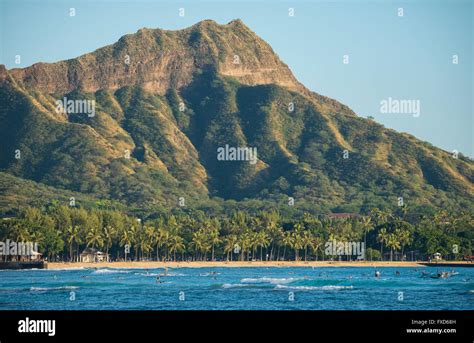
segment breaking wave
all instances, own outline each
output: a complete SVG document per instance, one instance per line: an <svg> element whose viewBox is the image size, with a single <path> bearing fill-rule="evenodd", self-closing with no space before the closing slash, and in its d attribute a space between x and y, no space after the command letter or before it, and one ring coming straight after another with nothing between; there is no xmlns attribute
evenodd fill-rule
<svg viewBox="0 0 474 343"><path fill-rule="evenodd" d="M32 287L31 286L30 291L35 292L47 291L66 290L78 289L80 287L76 286L63 286L59 287Z"/></svg>
<svg viewBox="0 0 474 343"><path fill-rule="evenodd" d="M245 278L241 279L242 284L243 283L261 283L280 284L285 284L300 280L302 280L302 278L276 278L262 277L260 278Z"/></svg>
<svg viewBox="0 0 474 343"><path fill-rule="evenodd" d="M91 274L103 274L120 273L130 273L130 271L117 269L97 269Z"/></svg>
<svg viewBox="0 0 474 343"><path fill-rule="evenodd" d="M315 286L292 286L277 284L279 285L276 285L275 289L280 289L301 290L334 290L349 289L353 289L353 286L341 286L335 285Z"/></svg>

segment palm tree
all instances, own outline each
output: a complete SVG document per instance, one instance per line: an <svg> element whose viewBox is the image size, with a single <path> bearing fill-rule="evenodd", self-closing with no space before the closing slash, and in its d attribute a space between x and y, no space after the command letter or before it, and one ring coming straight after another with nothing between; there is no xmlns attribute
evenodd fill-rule
<svg viewBox="0 0 474 343"><path fill-rule="evenodd" d="M236 235L228 235L224 240L225 243L224 247L224 251L227 255L227 260L229 260L229 255L230 257L230 261L233 261L233 253L236 245L238 241L238 239Z"/></svg>
<svg viewBox="0 0 474 343"><path fill-rule="evenodd" d="M400 249L400 242L399 242L396 234L392 233L393 234L389 234L386 245L390 248L390 260L393 261L393 251L396 250Z"/></svg>
<svg viewBox="0 0 474 343"><path fill-rule="evenodd" d="M140 247L140 237L142 229L141 226L141 220L136 219L138 220L138 225L134 225L130 226L130 234L132 239L132 243L133 243L136 249L134 249L134 259L137 260L139 259Z"/></svg>
<svg viewBox="0 0 474 343"><path fill-rule="evenodd" d="M159 249L163 246L164 242L164 224L162 219L160 219L157 223L155 228L153 231L153 237L152 239L155 245L156 249L156 260L159 261L160 259L159 253Z"/></svg>
<svg viewBox="0 0 474 343"><path fill-rule="evenodd" d="M171 236L169 248L171 253L173 254L173 261L176 261L176 252L179 252L184 251L185 247L183 238L180 236L176 234L174 234Z"/></svg>
<svg viewBox="0 0 474 343"><path fill-rule="evenodd" d="M250 244L249 246L252 260L256 259L257 255L258 243L258 232L255 232L253 231L249 233Z"/></svg>
<svg viewBox="0 0 474 343"><path fill-rule="evenodd" d="M406 245L411 244L412 240L411 234L409 230L396 229L395 232L395 234L400 245L401 253L403 257L404 251L404 249Z"/></svg>
<svg viewBox="0 0 474 343"><path fill-rule="evenodd" d="M140 226L140 227L136 233L136 245L137 247L136 256L138 260L143 260L144 256L150 257L149 256L149 254L152 249L152 242L153 244L151 237L153 233L152 234L152 229L148 226Z"/></svg>
<svg viewBox="0 0 474 343"><path fill-rule="evenodd" d="M25 242L30 241L30 235L28 231L28 224L23 222L15 221L15 223L13 227L14 231L16 234L16 241L19 242ZM17 251L17 260L19 257L20 251Z"/></svg>
<svg viewBox="0 0 474 343"><path fill-rule="evenodd" d="M34 231L31 235L32 242L34 242L39 246L45 241L45 237L43 233L40 231Z"/></svg>
<svg viewBox="0 0 474 343"><path fill-rule="evenodd" d="M219 245L221 242L221 240L219 236L219 231L217 228L213 227L208 232L208 236L209 242L211 245L212 251L212 255L211 260L214 261L215 261L215 247Z"/></svg>
<svg viewBox="0 0 474 343"><path fill-rule="evenodd" d="M305 231L304 231L302 236L301 239L304 250L304 260L306 263L307 259L307 251L309 246L310 248L313 242L313 237L311 233L307 230Z"/></svg>
<svg viewBox="0 0 474 343"><path fill-rule="evenodd" d="M270 257L269 255L270 260L273 260L274 248L280 237L281 233L281 228L278 227L276 222L269 222L267 227L266 230L267 233L269 238L269 243L271 247L270 252Z"/></svg>
<svg viewBox="0 0 474 343"><path fill-rule="evenodd" d="M120 241L119 243L121 247L127 246L130 248L132 243L133 237L132 239L132 234L131 230L130 230L125 227L122 231L121 234ZM127 250L125 250L125 261L127 261Z"/></svg>
<svg viewBox="0 0 474 343"><path fill-rule="evenodd" d="M388 235L388 234L385 228L382 228L379 232L377 237L379 242L381 243L381 248L380 252L381 256L381 260L383 260L383 246L386 241L387 243Z"/></svg>
<svg viewBox="0 0 474 343"><path fill-rule="evenodd" d="M280 258L280 249L282 244L282 240L284 235L284 232L282 227L276 227L272 232L271 236L273 240L272 250L275 247L273 246L277 246L277 253L276 251L277 260L281 259ZM273 253L271 253L271 260L273 260Z"/></svg>
<svg viewBox="0 0 474 343"><path fill-rule="evenodd" d="M208 241L204 231L202 229L194 233L193 232L192 242L191 244L194 248L195 252L199 253L202 261L207 259L207 253L210 249L211 247Z"/></svg>
<svg viewBox="0 0 474 343"><path fill-rule="evenodd" d="M87 232L86 237L86 242L88 247L90 246L94 248L97 246L99 248L103 247L104 243L104 239L98 227L93 227Z"/></svg>
<svg viewBox="0 0 474 343"><path fill-rule="evenodd" d="M296 223L294 226L294 231L292 234L291 246L295 251L295 261L299 261L299 250L303 248L302 233L302 227L300 223Z"/></svg>
<svg viewBox="0 0 474 343"><path fill-rule="evenodd" d="M286 252L286 248L288 247L292 247L293 238L291 232L284 232L283 239L282 237L282 242L284 246L283 256L283 260L285 260Z"/></svg>
<svg viewBox="0 0 474 343"><path fill-rule="evenodd" d="M373 209L371 212L372 221L376 224L377 227L386 227L389 223L394 217L392 213L389 211L385 211L378 209Z"/></svg>
<svg viewBox="0 0 474 343"><path fill-rule="evenodd" d="M264 231L259 231L256 238L257 244L260 248L260 260L263 261L263 248L267 248L270 242L268 234Z"/></svg>
<svg viewBox="0 0 474 343"><path fill-rule="evenodd" d="M164 261L167 261L169 258L170 251L171 237L172 235L170 231L166 229L162 229L161 232L160 236L161 240L161 245L164 249Z"/></svg>
<svg viewBox="0 0 474 343"><path fill-rule="evenodd" d="M201 244L201 240L199 231L192 233L192 237L190 242L189 244L189 248L194 251L194 256L193 260L196 261L198 258L198 254L200 250Z"/></svg>
<svg viewBox="0 0 474 343"><path fill-rule="evenodd" d="M364 230L364 249L367 249L367 233L373 230L373 226L371 222L371 217L369 216L366 216L362 217L362 226ZM364 259L366 259L365 253L364 255Z"/></svg>
<svg viewBox="0 0 474 343"><path fill-rule="evenodd" d="M323 244L323 238L321 237L313 237L312 241L311 242L310 247L313 251L315 253L316 261L318 254L317 253L319 249Z"/></svg>
<svg viewBox="0 0 474 343"><path fill-rule="evenodd" d="M244 261L245 256L248 249L252 247L252 237L251 233L248 228L244 230L244 231L239 237L239 245L241 249L241 261Z"/></svg>
<svg viewBox="0 0 474 343"><path fill-rule="evenodd" d="M27 225L23 222L16 221L14 225L15 239L18 242L26 242L30 240L30 234L29 234Z"/></svg>
<svg viewBox="0 0 474 343"><path fill-rule="evenodd" d="M109 247L112 245L114 238L116 234L116 229L113 227L109 225L108 225L104 227L103 231L103 235L106 247L106 252L107 256L109 252Z"/></svg>
<svg viewBox="0 0 474 343"><path fill-rule="evenodd" d="M74 243L76 243L79 251L80 236L81 230L79 226L76 225L72 226L72 225L67 228L66 232L67 236L67 242L69 245L70 255L70 259L72 263L73 260L73 247Z"/></svg>

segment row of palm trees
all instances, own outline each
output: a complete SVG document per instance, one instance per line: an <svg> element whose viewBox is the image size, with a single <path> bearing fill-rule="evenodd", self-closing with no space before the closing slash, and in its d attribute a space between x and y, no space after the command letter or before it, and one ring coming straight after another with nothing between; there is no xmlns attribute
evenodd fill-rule
<svg viewBox="0 0 474 343"><path fill-rule="evenodd" d="M381 246L380 255L383 256L383 251L384 243L390 250L390 260L393 261L393 255L394 251L399 251L400 249L403 256L405 246L411 243L413 238L412 239L411 233L407 230L397 229L392 233L387 232L386 228L382 228L379 232L376 239L380 242Z"/></svg>
<svg viewBox="0 0 474 343"><path fill-rule="evenodd" d="M160 216L152 219L141 220L116 211L79 209L62 206L45 212L31 207L22 213L17 218L2 222L0 228L0 237L7 237L22 241L35 241L45 250L50 258L77 261L82 250L87 247L103 250L114 259L153 260L167 261L188 260L242 260L312 260L334 258L325 254L325 243L334 240L345 242L364 241L366 249L369 243L370 258L383 259L385 249L389 249L391 261L397 251L403 256L406 247L413 245L417 230L404 211L396 214L375 209L366 215L334 220L325 216L316 216L306 213L299 219L284 218L276 211L263 211L253 215L240 211L235 212L228 216L209 217L202 213L193 214ZM443 225L457 219L446 213L439 213L432 218L424 218L425 222ZM468 215L468 222L472 225L472 216Z"/></svg>
<svg viewBox="0 0 474 343"><path fill-rule="evenodd" d="M205 221L200 228L192 233L190 241L186 242L184 237L180 235L180 227L175 217L171 216L166 222L160 220L156 226L148 225L132 225L121 230L108 225L101 230L95 227L84 234L82 228L76 225L68 227L66 237L69 249L69 256L71 261L78 260L81 246L103 249L108 254L115 241L122 250L135 251L134 259L177 260L177 255L181 254L181 260L185 259L184 253L190 253L190 257L194 260L216 260L216 253L218 249L224 254L226 260L232 261L237 257L241 260L257 259L264 260L287 260L287 250L292 249L298 261L300 251L304 250L304 260L307 260L308 251L316 252L323 245L323 238L312 235L310 231L303 230L302 225L298 223L294 225L294 230L284 231L282 227L271 227L267 230L255 231L246 227L241 234L232 233L223 237L219 230L219 222L215 220Z"/></svg>

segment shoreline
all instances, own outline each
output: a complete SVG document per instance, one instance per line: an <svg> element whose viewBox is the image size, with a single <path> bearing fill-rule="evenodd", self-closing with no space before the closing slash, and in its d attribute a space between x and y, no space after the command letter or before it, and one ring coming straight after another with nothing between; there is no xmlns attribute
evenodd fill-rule
<svg viewBox="0 0 474 343"><path fill-rule="evenodd" d="M140 261L138 262L102 262L98 263L68 262L55 262L47 263L46 269L56 270L61 269L94 268L139 269L176 268L218 268L263 267L427 267L431 266L436 267L442 267L443 265L451 267L455 266L462 267L474 267L473 263L459 261L449 262L413 262L405 261L401 262L397 261L365 261L356 261L352 262L348 261L310 261L306 262L302 261L281 261L261 262L257 261L209 262L198 261L188 262L168 262L146 261Z"/></svg>

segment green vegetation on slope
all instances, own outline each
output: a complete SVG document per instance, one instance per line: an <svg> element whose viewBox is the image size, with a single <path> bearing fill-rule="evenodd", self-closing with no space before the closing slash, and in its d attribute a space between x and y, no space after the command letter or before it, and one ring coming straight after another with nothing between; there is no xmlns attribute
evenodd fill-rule
<svg viewBox="0 0 474 343"><path fill-rule="evenodd" d="M91 118L83 114L72 114L59 119L44 109L37 106L30 95L7 83L0 87L0 100L9 106L2 116L0 157L2 170L10 174L61 189L86 194L93 198L114 200L150 211L175 208L180 197L184 198L189 206L199 207L206 203L217 203L209 197L217 197L230 200L258 199L261 206L282 206L293 196L298 208L312 213L333 211L354 212L365 211L373 207L395 209L400 196L412 207L435 207L449 209L472 209L472 161L462 156L458 160L438 149L358 117L333 115L329 120L304 96L276 85L244 86L232 78L219 76L213 68L204 68L195 78L194 82L179 92L174 90L163 96L152 94L138 86L122 88L114 92L99 91L93 94L78 90L64 95L71 99L84 98L96 101L96 116ZM256 147L259 161L253 165L246 161L217 161L217 148L227 145L235 147ZM332 133L331 125L335 125L345 140L352 148L344 159L344 147ZM21 150L21 159L14 159L15 149ZM288 110L291 102L294 110Z"/></svg>
<svg viewBox="0 0 474 343"><path fill-rule="evenodd" d="M451 211L473 210L474 181L474 162L465 156L454 158L448 153L414 137L387 129L372 121L357 117L350 109L336 101L311 92L299 83L269 45L238 20L223 25L207 20L183 30L173 31L142 29L136 33L122 37L118 42L71 60L48 64L40 63L27 68L10 70L0 67L0 171L35 194L43 186L60 194L74 193L95 201L115 201L134 211L153 213L179 209L179 198L184 199L186 208L205 209L211 213L226 213L234 209L251 210L277 208L287 213L365 212L372 208L397 209L400 199L421 214L441 208ZM244 161L222 161L217 159L217 149L226 146L237 148L256 148L258 160L255 164ZM90 117L85 113L56 113L55 101L65 97L70 100L95 101L95 116ZM15 188L5 187L0 195L1 211L5 212L32 203L32 199L19 198L10 206L7 199L15 199ZM38 199L47 207L52 199ZM294 206L287 205L294 198ZM89 199L81 204L89 206Z"/></svg>

